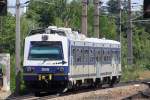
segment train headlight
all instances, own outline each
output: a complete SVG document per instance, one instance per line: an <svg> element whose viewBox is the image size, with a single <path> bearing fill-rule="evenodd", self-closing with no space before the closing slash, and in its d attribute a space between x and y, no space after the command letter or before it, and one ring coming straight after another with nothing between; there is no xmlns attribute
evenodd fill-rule
<svg viewBox="0 0 150 100"><path fill-rule="evenodd" d="M31 72L31 67L27 67L26 70L27 72Z"/></svg>
<svg viewBox="0 0 150 100"><path fill-rule="evenodd" d="M42 41L47 41L48 40L48 36L46 35L42 35L41 39L42 37Z"/></svg>
<svg viewBox="0 0 150 100"><path fill-rule="evenodd" d="M60 67L60 72L64 72L64 68L62 67Z"/></svg>
<svg viewBox="0 0 150 100"><path fill-rule="evenodd" d="M24 67L24 72L29 73L35 72L34 71L34 67L33 67L27 66L29 67Z"/></svg>

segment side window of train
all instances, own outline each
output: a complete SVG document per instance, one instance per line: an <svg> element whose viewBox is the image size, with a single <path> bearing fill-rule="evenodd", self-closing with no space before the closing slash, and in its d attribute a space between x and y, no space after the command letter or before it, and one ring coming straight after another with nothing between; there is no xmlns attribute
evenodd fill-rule
<svg viewBox="0 0 150 100"><path fill-rule="evenodd" d="M84 64L87 65L88 65L89 59L89 52L88 48L84 48Z"/></svg>
<svg viewBox="0 0 150 100"><path fill-rule="evenodd" d="M114 61L114 55L113 48L111 48L111 62Z"/></svg>
<svg viewBox="0 0 150 100"><path fill-rule="evenodd" d="M106 48L104 50L104 63L107 64L108 62L108 58L109 60L108 56L108 52L109 50L110 49Z"/></svg>
<svg viewBox="0 0 150 100"><path fill-rule="evenodd" d="M104 47L103 52L103 63L107 62L106 61L106 49Z"/></svg>
<svg viewBox="0 0 150 100"><path fill-rule="evenodd" d="M77 64L76 63L76 48L74 47L73 46L72 51L73 61L73 65Z"/></svg>
<svg viewBox="0 0 150 100"><path fill-rule="evenodd" d="M80 62L80 58L79 53L80 55L79 51L80 53L79 48L77 48L76 55L76 64L79 64Z"/></svg>
<svg viewBox="0 0 150 100"><path fill-rule="evenodd" d="M109 63L109 47L107 50L107 63Z"/></svg>
<svg viewBox="0 0 150 100"><path fill-rule="evenodd" d="M98 49L99 48L95 49L95 59L97 63L99 60L99 55L98 51L99 53Z"/></svg>
<svg viewBox="0 0 150 100"><path fill-rule="evenodd" d="M117 49L115 53L116 59L116 64L118 61L118 53Z"/></svg>
<svg viewBox="0 0 150 100"><path fill-rule="evenodd" d="M95 49L91 48L90 49L89 57L90 55L89 59L90 58L89 62L90 64L94 64L95 59L94 56L94 50Z"/></svg>
<svg viewBox="0 0 150 100"><path fill-rule="evenodd" d="M105 52L105 63L109 62L108 61L108 49L106 47Z"/></svg>
<svg viewBox="0 0 150 100"><path fill-rule="evenodd" d="M120 52L116 47L113 51L113 55L115 62L115 63L119 63L120 62L119 58L120 60Z"/></svg>
<svg viewBox="0 0 150 100"><path fill-rule="evenodd" d="M115 64L117 61L117 52L115 47L114 54Z"/></svg>
<svg viewBox="0 0 150 100"><path fill-rule="evenodd" d="M83 66L84 60L84 50L82 46L81 51L81 63Z"/></svg>
<svg viewBox="0 0 150 100"><path fill-rule="evenodd" d="M110 58L109 59L111 64L112 59L111 48L109 50L109 56Z"/></svg>
<svg viewBox="0 0 150 100"><path fill-rule="evenodd" d="M78 47L77 50L76 57L76 61L78 62L75 62L79 65L82 65L83 63L83 52L82 47Z"/></svg>
<svg viewBox="0 0 150 100"><path fill-rule="evenodd" d="M102 62L106 61L104 60L105 58L104 59L105 55L105 52L103 47L102 50Z"/></svg>
<svg viewBox="0 0 150 100"><path fill-rule="evenodd" d="M99 58L99 62L103 61L102 60L102 48L99 48L98 51Z"/></svg>
<svg viewBox="0 0 150 100"><path fill-rule="evenodd" d="M117 50L117 62L119 65L120 61L120 50Z"/></svg>
<svg viewBox="0 0 150 100"><path fill-rule="evenodd" d="M111 49L110 47L108 53L109 58L108 59L110 64L111 62Z"/></svg>
<svg viewBox="0 0 150 100"><path fill-rule="evenodd" d="M117 58L118 52L116 48L115 53L115 60L117 64L118 59Z"/></svg>
<svg viewBox="0 0 150 100"><path fill-rule="evenodd" d="M121 55L121 51L119 50L119 64L121 62L121 58L120 57L121 57L120 53Z"/></svg>

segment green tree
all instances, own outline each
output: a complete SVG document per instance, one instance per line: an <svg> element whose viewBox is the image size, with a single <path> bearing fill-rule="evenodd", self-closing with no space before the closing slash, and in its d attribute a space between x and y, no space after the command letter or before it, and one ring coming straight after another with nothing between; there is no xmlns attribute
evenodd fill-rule
<svg viewBox="0 0 150 100"><path fill-rule="evenodd" d="M116 37L116 30L115 19L111 16L101 16L100 19L100 35L101 33L103 37L110 39L114 39L115 41Z"/></svg>
<svg viewBox="0 0 150 100"><path fill-rule="evenodd" d="M118 5L118 0L109 0L107 3L108 7L108 11L111 13L116 14L119 12Z"/></svg>
<svg viewBox="0 0 150 100"><path fill-rule="evenodd" d="M0 40L1 52L9 53L13 54L14 53L15 45L15 17L11 16L11 14L8 14L8 16L2 17L1 16L2 20L2 24L1 28L2 28L0 33L1 35L0 36Z"/></svg>

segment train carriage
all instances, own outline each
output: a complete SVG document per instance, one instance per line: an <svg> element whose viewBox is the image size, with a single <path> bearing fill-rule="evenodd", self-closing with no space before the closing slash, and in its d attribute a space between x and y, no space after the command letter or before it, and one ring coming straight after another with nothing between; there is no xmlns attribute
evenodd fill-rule
<svg viewBox="0 0 150 100"><path fill-rule="evenodd" d="M23 76L26 86L30 89L37 93L41 91L53 91L51 90L59 91L68 89L84 85L90 86L93 85L97 85L108 84L112 85L119 80L121 74L120 43L116 41L104 39L88 38L83 35L71 30L70 28L59 28L52 26L48 27L50 28L45 29L35 30L31 32L29 36L27 36L25 40L24 59L24 65L23 69L24 73Z"/></svg>

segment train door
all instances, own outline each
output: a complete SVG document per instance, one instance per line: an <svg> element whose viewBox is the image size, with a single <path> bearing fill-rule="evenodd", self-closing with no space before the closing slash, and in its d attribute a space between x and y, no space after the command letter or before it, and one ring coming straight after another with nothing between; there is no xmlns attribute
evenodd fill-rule
<svg viewBox="0 0 150 100"><path fill-rule="evenodd" d="M120 71L120 51L121 50L117 49L116 54L116 74L118 75Z"/></svg>
<svg viewBox="0 0 150 100"><path fill-rule="evenodd" d="M82 75L84 73L84 69L83 58L83 47L81 46L77 48L76 56L77 58L78 72L76 72L80 75Z"/></svg>
<svg viewBox="0 0 150 100"><path fill-rule="evenodd" d="M75 66L75 61L76 63L75 59L76 61L76 52L75 54L76 50L74 46L71 46L71 50L70 63L70 74L73 75L74 74L73 70Z"/></svg>
<svg viewBox="0 0 150 100"><path fill-rule="evenodd" d="M101 74L103 65L103 48L99 48L99 59L100 69L99 67L100 72L100 76L101 78Z"/></svg>
<svg viewBox="0 0 150 100"><path fill-rule="evenodd" d="M94 47L90 47L89 50L89 77L95 76L95 72L94 67L95 69L95 62L94 51Z"/></svg>
<svg viewBox="0 0 150 100"><path fill-rule="evenodd" d="M100 48L96 48L95 53L96 60L95 58L96 62L96 77L99 78L100 78L101 65L101 60L100 56L101 58L101 53Z"/></svg>
<svg viewBox="0 0 150 100"><path fill-rule="evenodd" d="M112 63L113 75L116 75L116 53L114 48L112 51Z"/></svg>
<svg viewBox="0 0 150 100"><path fill-rule="evenodd" d="M85 60L87 56L85 55L85 51L84 46L81 46L80 49L80 54L79 54L81 57L81 74L87 75L86 64L84 60ZM85 77L86 77L86 76L85 75Z"/></svg>
<svg viewBox="0 0 150 100"><path fill-rule="evenodd" d="M89 71L89 47L85 46L84 47L83 51L84 49L84 56L83 54L84 58L84 61L83 59L84 65L83 70L84 68L84 74L87 75L88 75Z"/></svg>

